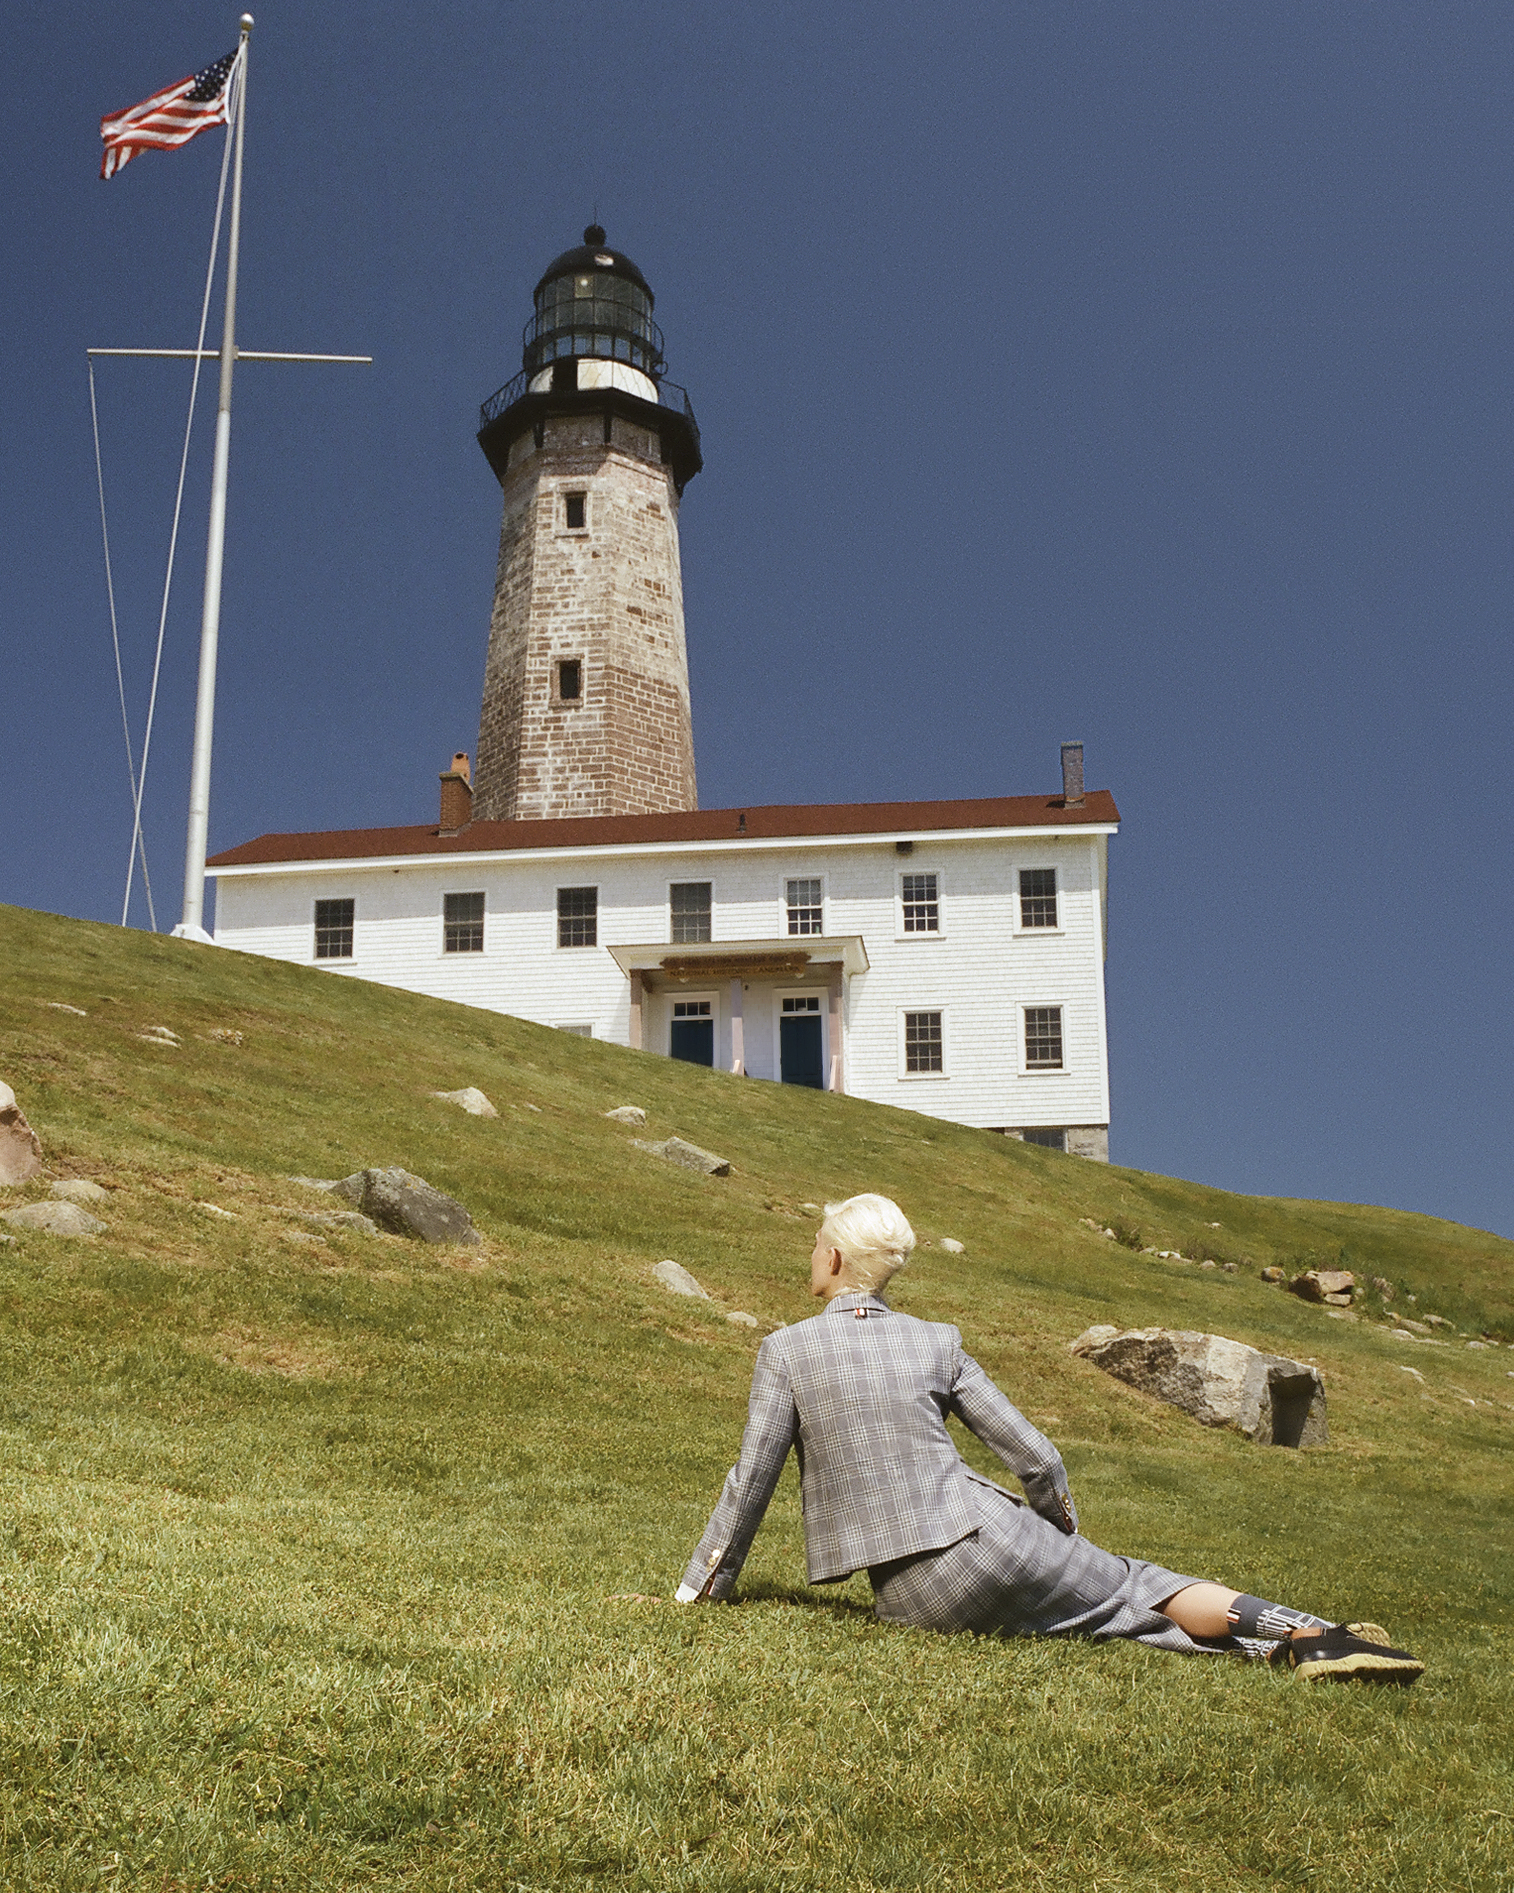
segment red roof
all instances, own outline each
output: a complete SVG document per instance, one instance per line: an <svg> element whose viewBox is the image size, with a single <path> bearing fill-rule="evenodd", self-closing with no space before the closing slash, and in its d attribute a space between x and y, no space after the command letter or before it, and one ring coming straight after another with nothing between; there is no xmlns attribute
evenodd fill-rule
<svg viewBox="0 0 1514 1893"><path fill-rule="evenodd" d="M1089 791L1081 805L1067 806L1060 797L1027 796L950 801L754 807L555 820L477 821L453 833L426 826L266 835L211 857L207 865L214 867L428 855L448 856L547 848L774 839L1025 827L1070 828L1119 822L1118 811L1109 792Z"/></svg>

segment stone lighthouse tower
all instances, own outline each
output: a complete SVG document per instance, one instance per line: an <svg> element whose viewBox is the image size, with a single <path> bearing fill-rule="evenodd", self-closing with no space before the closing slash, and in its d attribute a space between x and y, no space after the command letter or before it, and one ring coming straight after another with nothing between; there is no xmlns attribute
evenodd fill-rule
<svg viewBox="0 0 1514 1893"><path fill-rule="evenodd" d="M522 371L483 407L478 439L503 491L503 520L485 677L472 814L476 820L549 819L693 809L697 806L679 555L678 510L683 488L702 466L699 432L685 392L667 381L652 291L630 258L607 247L604 229L590 225L582 244L553 261L534 290L535 313L525 327Z"/></svg>

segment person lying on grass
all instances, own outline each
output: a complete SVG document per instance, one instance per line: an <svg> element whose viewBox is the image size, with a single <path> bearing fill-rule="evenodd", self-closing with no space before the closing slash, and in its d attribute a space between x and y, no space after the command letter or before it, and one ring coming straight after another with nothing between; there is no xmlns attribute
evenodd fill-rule
<svg viewBox="0 0 1514 1893"><path fill-rule="evenodd" d="M947 1632L1118 1637L1185 1654L1229 1651L1290 1668L1300 1678L1412 1683L1424 1667L1370 1623L1338 1623L1098 1548L1081 1536L1061 1457L963 1350L958 1329L893 1312L882 1292L916 1245L913 1232L897 1204L866 1193L827 1207L811 1258L811 1291L827 1304L823 1314L768 1335L758 1351L741 1453L675 1596L682 1603L725 1600L737 1579L792 1446L799 1456L809 1583L835 1583L866 1567L880 1620ZM952 1412L1013 1471L1025 1489L1025 1504L964 1463L946 1430Z"/></svg>

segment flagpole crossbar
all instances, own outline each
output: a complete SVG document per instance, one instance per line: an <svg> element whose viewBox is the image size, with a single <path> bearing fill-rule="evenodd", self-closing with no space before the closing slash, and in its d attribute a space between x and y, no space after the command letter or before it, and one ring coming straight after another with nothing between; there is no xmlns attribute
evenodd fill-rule
<svg viewBox="0 0 1514 1893"><path fill-rule="evenodd" d="M233 358L238 361L249 361L371 365L374 358L360 355L311 354L246 350L236 347ZM190 360L221 360L222 350L157 349L139 348L89 348L86 353L91 357L121 357Z"/></svg>

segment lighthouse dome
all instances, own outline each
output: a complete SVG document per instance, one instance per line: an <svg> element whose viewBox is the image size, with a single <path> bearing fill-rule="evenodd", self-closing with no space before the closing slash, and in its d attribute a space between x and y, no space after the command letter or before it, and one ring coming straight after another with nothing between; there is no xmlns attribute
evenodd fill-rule
<svg viewBox="0 0 1514 1893"><path fill-rule="evenodd" d="M605 230L595 223L584 230L584 243L557 256L534 289L535 310L523 333L523 368L533 377L559 358L576 356L623 362L656 380L664 368L662 333L651 317L655 298L640 270L629 257L607 246Z"/></svg>

